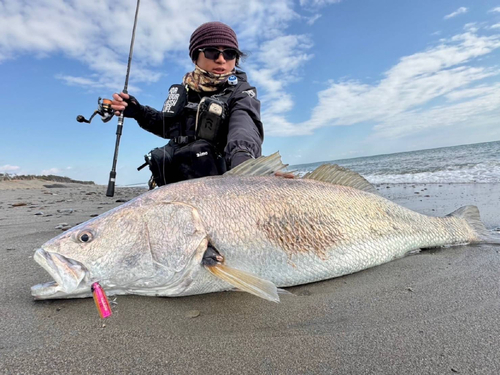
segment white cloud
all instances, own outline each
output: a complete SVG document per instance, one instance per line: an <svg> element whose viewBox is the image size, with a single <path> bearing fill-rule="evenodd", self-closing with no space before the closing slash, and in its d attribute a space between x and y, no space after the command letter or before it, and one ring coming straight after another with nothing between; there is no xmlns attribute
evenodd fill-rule
<svg viewBox="0 0 500 375"><path fill-rule="evenodd" d="M455 11L445 16L444 19L449 19L461 14L467 13L468 9L469 8L464 7L460 7Z"/></svg>
<svg viewBox="0 0 500 375"><path fill-rule="evenodd" d="M473 85L484 79L500 74L499 69L475 66L475 60L500 48L500 36L480 36L469 32L455 36L428 50L401 58L399 62L385 73L383 79L371 85L356 81L330 82L329 87L318 94L319 104L312 110L312 116L309 120L299 124L292 124L277 117L266 118L267 132L274 135L291 135L310 134L316 129L329 126L343 126L369 122L377 124L375 131L384 136L399 137L433 126L447 126L461 120L459 116L443 116L451 112L458 113L468 119L495 111L500 108L500 101L496 100L498 90L497 86ZM439 107L433 107L432 102L441 98L447 98L449 102ZM450 102L473 98L470 104ZM421 125L424 118L429 120L426 126Z"/></svg>
<svg viewBox="0 0 500 375"><path fill-rule="evenodd" d="M498 23L493 25L489 28L494 29L500 29L500 23Z"/></svg>
<svg viewBox="0 0 500 375"><path fill-rule="evenodd" d="M478 91L466 92L462 98L466 98L467 93L477 97L475 99L451 105L447 105L435 106L428 110L417 110L405 112L388 119L382 123L375 126L376 136L383 138L398 138L418 133L435 128L452 127L457 127L461 125L466 125L473 127L480 123L483 126L490 124L498 124L498 119L500 116L500 85L497 85L481 92Z"/></svg>
<svg viewBox="0 0 500 375"><path fill-rule="evenodd" d="M480 85L476 87L472 88L468 88L454 91L446 95L446 98L450 101L457 101L465 99L489 95L494 94L496 90L500 88L498 84L496 85L487 86L485 85Z"/></svg>
<svg viewBox="0 0 500 375"><path fill-rule="evenodd" d="M268 122L268 116L274 116L278 114L283 114L289 111L293 105L293 101L290 95L285 90L286 86L292 82L299 80L299 73L304 64L314 56L305 52L312 47L312 43L309 38L303 35L288 35L279 37L263 43L258 51L256 60L249 67L248 71L253 77L252 82L260 89L264 90L265 94L260 96L262 101L268 103L273 103L263 112L263 116Z"/></svg>
<svg viewBox="0 0 500 375"><path fill-rule="evenodd" d="M213 0L209 1L185 0L181 2L174 0L144 0L140 6L134 49L133 75L130 90L138 92L141 84L158 81L163 74L158 72L166 58L181 66L192 66L186 53L192 31L201 24L215 19L229 24L235 29L242 49L252 51L252 60L244 64L252 83L258 87L261 101L273 103L263 111L263 117L283 121L283 115L293 107L293 98L285 91L287 85L300 79L300 69L314 56L306 51L312 47L311 39L305 35L287 35L285 31L290 22L296 20L313 23L320 15L309 18L301 16L294 10L294 2L290 0L254 0L243 2L228 0ZM130 44L130 38L136 1L128 1L118 7L114 1L104 0L90 4L82 0L41 0L34 3L27 0L6 0L0 3L0 60L10 58L26 53L35 54L41 57L61 53L88 66L93 73L86 76L76 76L70 72L62 72L55 77L69 85L76 85L96 90L107 88L115 90L122 86ZM338 1L305 1L303 5L321 7Z"/></svg>
<svg viewBox="0 0 500 375"><path fill-rule="evenodd" d="M397 137L426 128L411 116L426 117L430 113L436 118L447 119L443 114L450 108L471 118L480 115L480 111L494 111L495 95L490 86L479 85L481 80L498 74L497 68L487 68L477 64L477 59L500 47L500 36L477 36L478 28L474 22L466 25L466 32L449 39L443 39L436 47L401 58L399 62L385 73L379 82L368 84L356 80L330 81L326 89L318 93L318 105L314 108L310 119L302 123L293 123L285 117L294 106L294 99L288 90L289 85L300 80L303 68L314 56L311 51L313 44L310 36L287 34L287 28L292 21L314 22L320 16L315 8L310 18L299 15L294 8L294 2L290 0L251 0L243 2L228 0L185 0L181 2L172 0L142 0L134 49L133 76L131 87L138 92L140 85L158 81L162 75L162 63L191 66L186 52L191 32L203 22L217 19L234 27L243 50L253 51L252 58L244 65L251 81L258 89L260 98L264 104L263 115L267 135L291 135L310 134L318 128L330 126L344 126L368 122L376 123L376 134ZM56 78L68 84L95 89L122 87L128 54L136 1L128 0L118 8L112 0L92 2L81 0L40 0L36 2L25 0L3 0L0 4L0 59L11 59L23 54L35 54L41 58L55 54L62 54L89 67L91 74L82 77L63 70ZM308 8L320 7L339 2L335 0L300 0L300 6ZM444 18L449 18L467 12L467 8L462 7ZM476 109L466 105L467 99L476 104ZM444 104L432 106L434 100L443 100ZM458 119L450 115L447 126ZM405 122L405 126L399 126L396 120ZM438 127L437 121L428 121Z"/></svg>
<svg viewBox="0 0 500 375"><path fill-rule="evenodd" d="M51 169L42 170L41 175L56 175L61 172L61 169L57 168L49 168Z"/></svg>
<svg viewBox="0 0 500 375"><path fill-rule="evenodd" d="M314 56L305 52L312 47L312 42L307 36L301 35L285 35L263 43L258 51L256 61L249 65L247 70L252 77L252 82L256 86L265 93L259 97L263 103L269 103L263 108L262 115L263 121L266 125L266 134L272 135L280 133L289 134L296 132L296 126L286 120L285 115L293 108L294 104L292 96L287 92L286 87L291 83L300 80L300 69ZM275 131L279 128L279 132Z"/></svg>
<svg viewBox="0 0 500 375"><path fill-rule="evenodd" d="M9 164L1 166L0 167L0 172L5 173L11 173L20 170L20 168L19 166L7 165Z"/></svg>
<svg viewBox="0 0 500 375"><path fill-rule="evenodd" d="M316 14L315 15L306 18L307 20L307 24L309 25L313 25L320 17L321 19L321 14Z"/></svg>
<svg viewBox="0 0 500 375"><path fill-rule="evenodd" d="M94 74L83 77L75 76L69 72L62 72L57 78L67 83L92 88L116 88L122 86L127 63L136 2L126 1L117 6L115 1L105 0L90 3L83 0L42 0L35 2L24 0L5 0L0 3L0 61L14 58L23 54L35 55L41 58L58 53L87 65ZM219 20L233 26L239 38L240 46L249 50L257 49L264 40L282 36L289 22L300 17L293 9L294 5L291 0L277 0L273 1L257 0L242 2L223 0L202 1L198 0L143 0L140 7L134 48L132 84L137 85L159 81L163 73L157 72L166 59L181 66L190 64L187 50L190 35L197 26L210 20Z"/></svg>
<svg viewBox="0 0 500 375"><path fill-rule="evenodd" d="M464 25L464 30L472 33L476 33L479 29L479 27L477 23L475 22L471 22L473 23L468 23Z"/></svg>
<svg viewBox="0 0 500 375"><path fill-rule="evenodd" d="M300 0L300 5L304 7L304 6L309 7L319 7L332 4L340 3L343 0Z"/></svg>
<svg viewBox="0 0 500 375"><path fill-rule="evenodd" d="M489 12L493 12L500 13L500 7L496 7L490 10L489 11Z"/></svg>

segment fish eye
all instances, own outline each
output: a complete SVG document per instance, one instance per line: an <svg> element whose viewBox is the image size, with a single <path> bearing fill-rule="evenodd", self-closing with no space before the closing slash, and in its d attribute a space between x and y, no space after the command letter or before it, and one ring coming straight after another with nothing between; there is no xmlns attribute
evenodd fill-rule
<svg viewBox="0 0 500 375"><path fill-rule="evenodd" d="M86 243L92 241L93 237L93 234L89 231L83 231L78 234L78 240L83 243Z"/></svg>

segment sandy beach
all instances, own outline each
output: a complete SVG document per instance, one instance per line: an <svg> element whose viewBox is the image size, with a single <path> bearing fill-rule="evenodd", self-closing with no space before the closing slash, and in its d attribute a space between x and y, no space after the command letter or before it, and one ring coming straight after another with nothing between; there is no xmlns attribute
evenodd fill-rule
<svg viewBox="0 0 500 375"><path fill-rule="evenodd" d="M280 305L265 301L246 293L230 292L178 298L158 298L134 296L114 297L113 316L105 321L100 319L92 299L34 301L29 291L32 285L51 280L49 276L32 258L35 249L62 231L121 204L147 190L139 188L117 188L114 198L105 197L106 186L34 181L0 181L0 278L2 290L0 298L0 374L373 374L500 374L500 246L490 245L460 246L426 251L348 276L287 289L295 295L282 295ZM500 184L384 184L376 186L382 195L417 212L435 216L443 216L464 205L472 204L479 207L483 221L489 229L500 230Z"/></svg>

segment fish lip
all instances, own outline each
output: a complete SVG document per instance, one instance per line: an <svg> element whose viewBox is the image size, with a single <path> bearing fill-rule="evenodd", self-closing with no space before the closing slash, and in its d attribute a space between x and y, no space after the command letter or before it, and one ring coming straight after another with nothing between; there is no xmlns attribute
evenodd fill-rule
<svg viewBox="0 0 500 375"><path fill-rule="evenodd" d="M69 297L72 295L77 295L83 292L90 292L90 287L86 288L86 284L89 284L89 273L85 266L79 262L56 253L46 251L41 248L36 250L33 258L37 263L49 273L54 280L49 282L38 284L31 287L31 294L36 299L41 299Z"/></svg>

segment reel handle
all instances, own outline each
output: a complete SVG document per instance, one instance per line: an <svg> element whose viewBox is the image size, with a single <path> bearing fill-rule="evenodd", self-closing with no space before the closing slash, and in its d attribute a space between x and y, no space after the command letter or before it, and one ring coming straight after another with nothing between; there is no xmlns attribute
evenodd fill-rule
<svg viewBox="0 0 500 375"><path fill-rule="evenodd" d="M79 115L76 118L77 122L84 123L82 122L89 123L91 122L84 117L85 116Z"/></svg>

